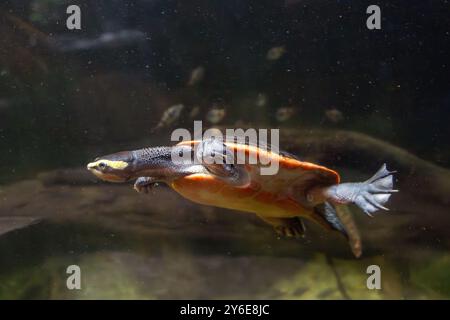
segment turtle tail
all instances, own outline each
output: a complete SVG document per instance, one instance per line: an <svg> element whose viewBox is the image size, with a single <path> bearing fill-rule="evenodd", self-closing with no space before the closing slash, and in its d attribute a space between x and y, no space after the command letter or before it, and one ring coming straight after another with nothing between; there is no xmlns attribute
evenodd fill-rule
<svg viewBox="0 0 450 320"><path fill-rule="evenodd" d="M315 207L315 213L323 218L329 228L338 232L346 238L355 257L359 258L362 253L362 244L360 235L357 227L354 221L350 211L346 205L340 205L335 207L328 202L323 203L325 204Z"/></svg>

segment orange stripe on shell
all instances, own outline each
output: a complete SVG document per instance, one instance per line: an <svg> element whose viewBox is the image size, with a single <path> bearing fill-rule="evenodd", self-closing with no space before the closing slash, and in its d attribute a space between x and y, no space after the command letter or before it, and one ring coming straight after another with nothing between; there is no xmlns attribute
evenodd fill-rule
<svg viewBox="0 0 450 320"><path fill-rule="evenodd" d="M248 145L242 144L238 144L230 142L225 142L226 146L232 149L233 152L238 151L244 151L247 158L251 156L260 159L260 162L267 163L269 159L272 161L278 161L281 168L290 170L300 168L306 170L317 170L321 171L326 174L329 178L334 180L334 182L329 184L336 184L340 183L340 178L339 174L335 171L323 166L318 165L313 163L300 161L296 159L283 156L271 151L264 150L255 146ZM201 141L195 140L190 141L184 141L177 144L180 145L189 145L193 146L197 145Z"/></svg>

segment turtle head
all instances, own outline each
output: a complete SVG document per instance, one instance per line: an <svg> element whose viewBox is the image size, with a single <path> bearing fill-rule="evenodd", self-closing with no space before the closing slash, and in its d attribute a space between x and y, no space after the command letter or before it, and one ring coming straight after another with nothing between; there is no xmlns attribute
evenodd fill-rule
<svg viewBox="0 0 450 320"><path fill-rule="evenodd" d="M131 151L124 151L97 158L92 162L87 165L87 169L99 178L106 181L113 182L125 182L142 176L149 177L174 177L180 174L187 168L193 165L189 157L192 153L192 146L185 146L163 147L157 147L147 148Z"/></svg>
<svg viewBox="0 0 450 320"><path fill-rule="evenodd" d="M87 169L100 179L111 182L125 182L133 178L134 174L133 175L134 170L133 169L135 161L133 153L134 152L126 151L116 153L97 158L92 162L87 165Z"/></svg>

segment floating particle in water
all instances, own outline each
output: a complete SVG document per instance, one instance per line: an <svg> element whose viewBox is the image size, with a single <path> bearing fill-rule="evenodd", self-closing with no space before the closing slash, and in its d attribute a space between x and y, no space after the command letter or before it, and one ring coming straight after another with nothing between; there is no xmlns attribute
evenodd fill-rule
<svg viewBox="0 0 450 320"><path fill-rule="evenodd" d="M178 104L170 107L164 112L159 122L155 128L154 129L154 130L158 130L171 125L175 123L179 118L184 108L184 104Z"/></svg>
<svg viewBox="0 0 450 320"><path fill-rule="evenodd" d="M339 110L335 108L331 108L326 110L325 113L326 118L333 123L337 123L343 120L343 113Z"/></svg>
<svg viewBox="0 0 450 320"><path fill-rule="evenodd" d="M303 0L285 0L284 3L285 7L289 7L297 4L301 2Z"/></svg>
<svg viewBox="0 0 450 320"><path fill-rule="evenodd" d="M3 98L0 98L0 110L2 110L10 108L12 105L12 104L11 100Z"/></svg>
<svg viewBox="0 0 450 320"><path fill-rule="evenodd" d="M263 107L267 105L268 99L266 94L262 93L258 93L258 94L255 101L255 105L258 107Z"/></svg>
<svg viewBox="0 0 450 320"><path fill-rule="evenodd" d="M199 66L197 67L191 71L190 77L187 83L188 86L193 86L197 84L203 80L205 73L205 69L203 66Z"/></svg>
<svg viewBox="0 0 450 320"><path fill-rule="evenodd" d="M290 119L295 113L295 108L291 107L280 107L282 108L278 108L276 112L276 120L279 122L284 122Z"/></svg>
<svg viewBox="0 0 450 320"><path fill-rule="evenodd" d="M234 124L234 127L237 128L243 128L247 126L247 125L242 119L238 119Z"/></svg>
<svg viewBox="0 0 450 320"><path fill-rule="evenodd" d="M194 106L190 112L189 116L191 117L189 118L193 118L197 117L200 112L200 107L198 106Z"/></svg>
<svg viewBox="0 0 450 320"><path fill-rule="evenodd" d="M213 105L213 106L208 112L206 116L207 121L212 124L217 124L221 122L225 116L226 115L226 111L224 107L222 106L217 105Z"/></svg>
<svg viewBox="0 0 450 320"><path fill-rule="evenodd" d="M285 47L283 46L279 46L269 49L266 55L266 59L272 61L280 59L284 54L286 51Z"/></svg>

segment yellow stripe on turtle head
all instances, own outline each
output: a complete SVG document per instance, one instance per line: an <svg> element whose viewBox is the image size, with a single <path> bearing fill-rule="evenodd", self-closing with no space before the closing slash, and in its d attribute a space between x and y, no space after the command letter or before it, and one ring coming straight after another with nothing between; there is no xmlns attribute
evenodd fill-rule
<svg viewBox="0 0 450 320"><path fill-rule="evenodd" d="M97 167L101 164L99 163L103 163L107 166L113 169L120 170L121 170L125 169L128 165L128 163L124 161L102 160L102 159L88 164L88 169Z"/></svg>

